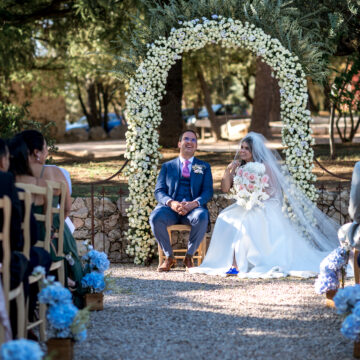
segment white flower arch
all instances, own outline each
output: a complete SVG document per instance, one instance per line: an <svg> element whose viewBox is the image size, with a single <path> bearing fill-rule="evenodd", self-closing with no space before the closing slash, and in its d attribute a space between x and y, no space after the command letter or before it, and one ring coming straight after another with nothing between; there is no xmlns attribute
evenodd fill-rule
<svg viewBox="0 0 360 360"><path fill-rule="evenodd" d="M312 173L313 159L312 141L310 126L310 113L306 108L308 96L305 74L297 58L276 39L272 38L261 29L251 24L219 16L213 14L212 19L203 18L185 22L179 22L180 28L173 28L168 38L163 37L148 45L149 49L145 59L138 68L135 75L130 81L130 88L127 97L128 123L126 156L130 161L128 173L129 177L129 199L131 203L128 210L129 222L127 254L134 256L134 262L138 264L143 263L154 251L155 240L152 235L149 223L149 216L155 205L154 192L160 157L157 128L161 122L160 102L164 93L168 72L177 59L180 59L183 52L200 49L211 43L220 43L225 47L239 47L247 49L263 59L271 67L280 87L281 103L281 117L283 122L282 135L283 143L286 147L286 163L296 182L313 201L316 197L315 187L311 184L315 177Z"/></svg>

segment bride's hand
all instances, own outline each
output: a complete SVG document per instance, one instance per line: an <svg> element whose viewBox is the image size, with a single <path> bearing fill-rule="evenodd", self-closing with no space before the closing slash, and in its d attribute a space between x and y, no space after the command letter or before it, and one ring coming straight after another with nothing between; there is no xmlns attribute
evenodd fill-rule
<svg viewBox="0 0 360 360"><path fill-rule="evenodd" d="M235 171L240 164L240 162L236 160L233 161L228 165L226 170L232 175L233 175Z"/></svg>

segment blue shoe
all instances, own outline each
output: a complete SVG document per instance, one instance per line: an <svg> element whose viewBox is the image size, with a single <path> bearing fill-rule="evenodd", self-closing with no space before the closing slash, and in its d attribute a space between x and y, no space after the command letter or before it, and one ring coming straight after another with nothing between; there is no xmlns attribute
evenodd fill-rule
<svg viewBox="0 0 360 360"><path fill-rule="evenodd" d="M235 267L231 267L226 273L226 276L236 276L239 272Z"/></svg>

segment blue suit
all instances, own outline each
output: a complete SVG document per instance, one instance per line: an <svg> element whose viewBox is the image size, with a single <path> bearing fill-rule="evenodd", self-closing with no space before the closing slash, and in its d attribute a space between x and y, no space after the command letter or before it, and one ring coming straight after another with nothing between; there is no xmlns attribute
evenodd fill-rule
<svg viewBox="0 0 360 360"><path fill-rule="evenodd" d="M150 216L150 224L155 237L167 257L172 255L172 250L167 230L168 226L176 224L186 224L192 226L189 241L187 253L192 256L196 251L201 242L206 231L209 219L209 215L206 204L213 197L213 183L210 165L207 163L195 158L193 159L192 168L190 174L190 179L185 180L181 175L182 166L179 157L163 164L159 175L155 189L155 196L158 204ZM165 204L170 200L176 200L181 201L183 200L190 201L196 200L201 205L184 216L179 215ZM184 191L184 187L188 181L188 191ZM183 199L179 198L179 194L187 196ZM194 172L194 165L198 170Z"/></svg>

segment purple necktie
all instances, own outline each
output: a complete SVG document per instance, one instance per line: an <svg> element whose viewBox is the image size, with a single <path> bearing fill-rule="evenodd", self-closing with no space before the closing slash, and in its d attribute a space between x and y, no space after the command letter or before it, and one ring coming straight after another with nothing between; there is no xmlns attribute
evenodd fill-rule
<svg viewBox="0 0 360 360"><path fill-rule="evenodd" d="M187 160L183 163L182 174L182 176L186 178L189 178L190 176L190 174L188 166L191 162Z"/></svg>

